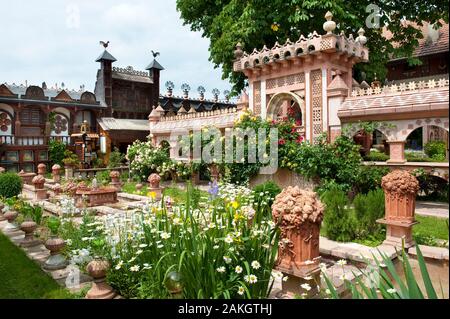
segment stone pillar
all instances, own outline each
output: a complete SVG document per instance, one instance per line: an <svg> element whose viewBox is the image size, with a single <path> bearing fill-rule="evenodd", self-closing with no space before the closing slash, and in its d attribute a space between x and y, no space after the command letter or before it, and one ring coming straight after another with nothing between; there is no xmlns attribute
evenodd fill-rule
<svg viewBox="0 0 450 319"><path fill-rule="evenodd" d="M160 200L162 197L162 193L163 189L160 186L160 182L161 178L158 174L154 173L152 173L148 178L149 186L148 190L150 193L154 193L154 199L156 200Z"/></svg>
<svg viewBox="0 0 450 319"><path fill-rule="evenodd" d="M73 179L74 177L74 166L69 165L65 165L65 178L66 180Z"/></svg>
<svg viewBox="0 0 450 319"><path fill-rule="evenodd" d="M115 188L119 192L121 190L120 173L119 171L111 171L110 174L111 181L110 185Z"/></svg>
<svg viewBox="0 0 450 319"><path fill-rule="evenodd" d="M419 184L416 178L407 171L399 170L394 170L382 178L381 185L385 194L385 218L377 220L378 223L387 224L387 230L385 244L401 247L404 240L404 247L408 248L414 245L412 237L412 226L418 223L414 218L415 206L415 201L416 195L419 189Z"/></svg>
<svg viewBox="0 0 450 319"><path fill-rule="evenodd" d="M387 162L390 163L397 163L402 164L406 162L404 151L405 147L405 141L388 141L390 158Z"/></svg>
<svg viewBox="0 0 450 319"><path fill-rule="evenodd" d="M37 200L43 200L47 199L47 192L45 188L44 189L45 179L43 175L38 175L33 178L32 183L34 186L34 199Z"/></svg>
<svg viewBox="0 0 450 319"><path fill-rule="evenodd" d="M276 196L274 203L272 207L273 220L279 226L281 233L278 256L275 268L288 276L288 280L282 282L283 293L290 295L306 293L309 297L317 293L317 283L320 282L319 276L320 272L319 264L320 260L319 251L319 244L320 228L323 217L324 206L320 201L316 193L301 189L297 186L293 187L289 186ZM301 284L309 284L312 289L308 291L302 289Z"/></svg>
<svg viewBox="0 0 450 319"><path fill-rule="evenodd" d="M60 175L61 166L57 164L54 164L52 167L53 182L56 183L60 183L61 176Z"/></svg>

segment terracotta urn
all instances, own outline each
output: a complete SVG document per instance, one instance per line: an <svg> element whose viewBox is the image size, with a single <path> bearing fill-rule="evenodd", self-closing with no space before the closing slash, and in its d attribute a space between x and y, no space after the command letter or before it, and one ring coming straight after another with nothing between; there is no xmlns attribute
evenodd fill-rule
<svg viewBox="0 0 450 319"><path fill-rule="evenodd" d="M6 231L14 231L19 230L19 226L16 224L14 222L18 215L18 212L13 210L10 210L3 214L3 216L8 222L4 229Z"/></svg>
<svg viewBox="0 0 450 319"><path fill-rule="evenodd" d="M110 173L111 183L110 185L115 188L116 188L117 191L119 191L121 190L120 173L119 171L111 171Z"/></svg>
<svg viewBox="0 0 450 319"><path fill-rule="evenodd" d="M149 183L151 188L159 188L159 184L161 179L160 175L155 173L153 173L148 177L148 181Z"/></svg>
<svg viewBox="0 0 450 319"><path fill-rule="evenodd" d="M324 207L316 193L301 189L297 186L293 187L289 186L276 196L272 208L273 221L277 224L281 232L280 236L278 257L276 263L276 268L288 276L288 281L282 283L283 290L289 293L304 293L297 290L305 283L311 284L311 278L316 282L321 282L318 278L320 271L319 264L320 260L319 245L320 228L323 218ZM319 292L314 284L314 288L306 294L312 296Z"/></svg>
<svg viewBox="0 0 450 319"><path fill-rule="evenodd" d="M93 284L91 288L86 295L86 299L113 299L116 295L112 287L106 283L106 274L110 266L108 261L96 258L87 265L86 269L88 273L94 280Z"/></svg>
<svg viewBox="0 0 450 319"><path fill-rule="evenodd" d="M35 187L35 189L44 189L45 179L43 175L37 175L32 179L32 183Z"/></svg>
<svg viewBox="0 0 450 319"><path fill-rule="evenodd" d="M65 246L65 241L62 239L54 235L53 235L45 242L45 246L50 252L50 257L46 261L43 266L46 270L55 270L64 268L67 266L67 262L63 255L62 256L61 251Z"/></svg>
<svg viewBox="0 0 450 319"><path fill-rule="evenodd" d="M45 175L46 171L46 165L42 163L41 162L38 166L38 175Z"/></svg>
<svg viewBox="0 0 450 319"><path fill-rule="evenodd" d="M140 192L142 190L143 186L143 184L141 183L139 183L135 185L137 191Z"/></svg>
<svg viewBox="0 0 450 319"><path fill-rule="evenodd" d="M40 241L34 238L34 232L37 228L37 224L33 221L29 220L30 221L25 221L20 225L20 229L25 233L25 237L24 238L19 244L23 247L29 247L34 246L40 243Z"/></svg>
<svg viewBox="0 0 450 319"><path fill-rule="evenodd" d="M60 181L60 176L61 166L57 164L55 164L52 166L52 170L53 180L55 183L59 183Z"/></svg>

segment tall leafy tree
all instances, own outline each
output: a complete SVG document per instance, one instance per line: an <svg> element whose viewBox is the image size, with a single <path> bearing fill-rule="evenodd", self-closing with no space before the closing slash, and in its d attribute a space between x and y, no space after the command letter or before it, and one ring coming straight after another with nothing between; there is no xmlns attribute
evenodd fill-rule
<svg viewBox="0 0 450 319"><path fill-rule="evenodd" d="M407 57L409 64L419 64L420 61L412 56L419 39L423 37L418 27L424 22L436 23L437 27L441 25L440 20L448 21L449 5L447 1L436 0L263 0L177 0L177 7L185 24L190 25L192 31L201 31L203 36L210 39L210 60L218 67L222 67L224 79L228 78L234 84L233 93L239 93L245 85L244 74L232 72L235 45L240 41L245 51L250 52L255 48L261 49L265 45L272 47L276 41L283 43L288 39L297 40L301 34L306 35L315 30L321 33L326 11L331 11L334 16L333 20L338 23L336 33L344 31L346 35L355 34L361 26L365 29L370 53L370 63L357 65L357 72L365 71L368 80L373 79L375 72L378 79L384 79L386 72L385 64L392 57ZM382 27L386 27L393 36L387 40L382 34ZM405 25L404 20L412 22Z"/></svg>

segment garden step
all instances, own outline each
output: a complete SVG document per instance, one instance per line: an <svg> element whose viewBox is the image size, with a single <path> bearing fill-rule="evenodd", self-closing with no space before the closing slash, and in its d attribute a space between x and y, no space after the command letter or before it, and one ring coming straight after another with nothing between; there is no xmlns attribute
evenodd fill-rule
<svg viewBox="0 0 450 319"><path fill-rule="evenodd" d="M319 245L320 253L323 255L329 255L337 258L346 259L353 261L366 263L374 260L374 258L381 260L380 252L387 255L391 259L395 258L397 254L395 247L386 245L381 245L377 247L369 247L361 244L355 243L342 243L333 241L321 236Z"/></svg>
<svg viewBox="0 0 450 319"><path fill-rule="evenodd" d="M427 258L439 260L449 260L449 250L446 248L427 246L423 245L419 245L420 250L425 258ZM416 246L415 246L408 249L408 254L416 257L417 255Z"/></svg>

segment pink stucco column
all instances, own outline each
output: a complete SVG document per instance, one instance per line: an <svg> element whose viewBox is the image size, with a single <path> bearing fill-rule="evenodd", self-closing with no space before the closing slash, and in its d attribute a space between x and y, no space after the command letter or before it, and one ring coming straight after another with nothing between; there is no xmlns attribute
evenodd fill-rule
<svg viewBox="0 0 450 319"><path fill-rule="evenodd" d="M386 162L391 163L399 163L401 164L406 162L405 153L404 153L406 141L388 141L390 153L390 159Z"/></svg>

